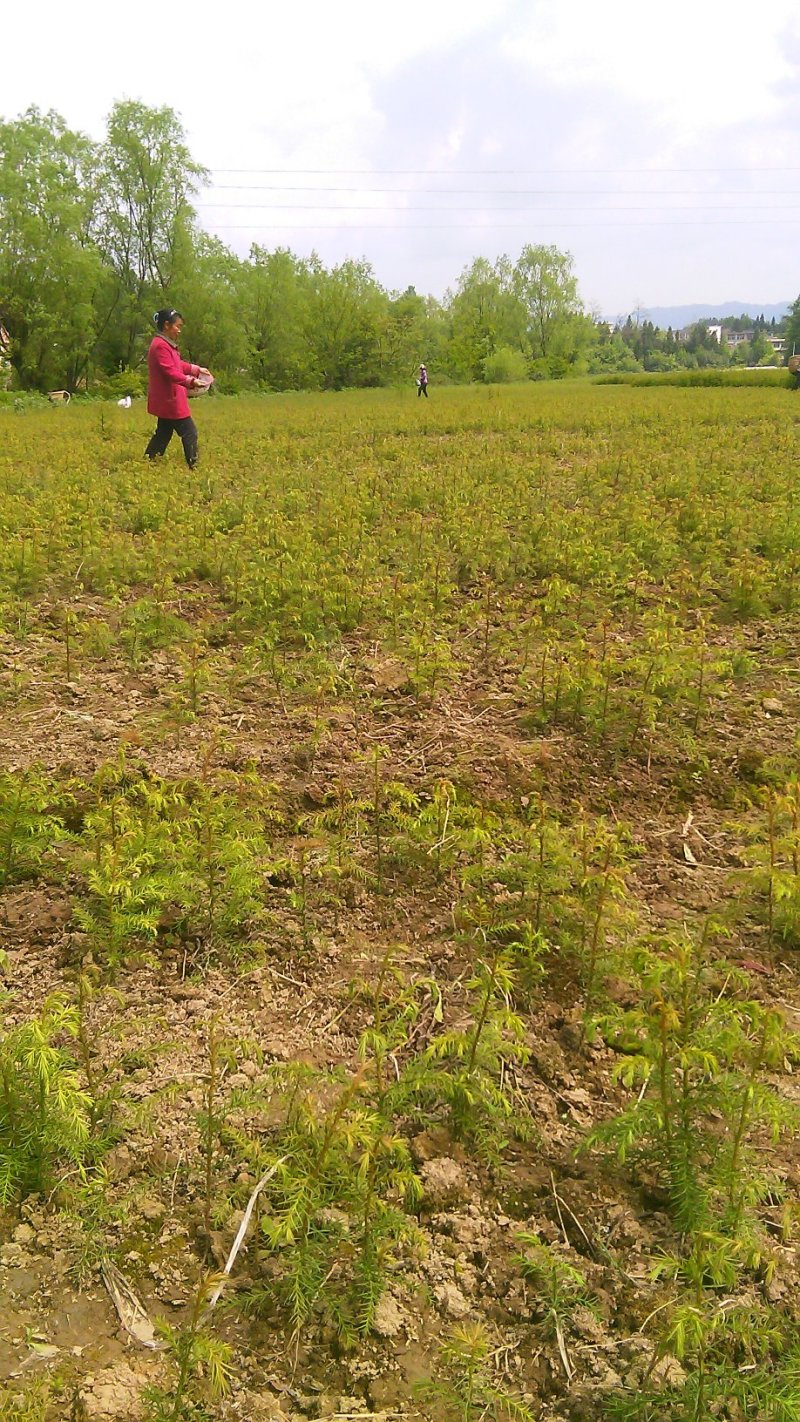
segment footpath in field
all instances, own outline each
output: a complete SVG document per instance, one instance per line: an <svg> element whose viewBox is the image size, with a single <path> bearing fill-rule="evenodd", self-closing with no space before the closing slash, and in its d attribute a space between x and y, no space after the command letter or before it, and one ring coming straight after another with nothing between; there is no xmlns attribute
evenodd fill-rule
<svg viewBox="0 0 800 1422"><path fill-rule="evenodd" d="M800 520L793 477L794 409L788 391L630 389L563 386L441 391L422 409L399 393L207 402L202 465L189 476L176 458L142 469L144 413L89 406L0 417L0 933L4 997L0 1053L0 1415L20 1421L274 1418L575 1419L785 1418L800 1406L797 1261L800 825L797 749ZM210 1308L249 1206L248 1225L218 1301Z"/></svg>

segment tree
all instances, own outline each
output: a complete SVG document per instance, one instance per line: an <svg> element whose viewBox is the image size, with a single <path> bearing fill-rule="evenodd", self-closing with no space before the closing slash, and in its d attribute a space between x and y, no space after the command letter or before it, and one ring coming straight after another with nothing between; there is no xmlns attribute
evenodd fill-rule
<svg viewBox="0 0 800 1422"><path fill-rule="evenodd" d="M523 250L513 270L513 290L521 309L523 322L523 337L527 352L532 359L550 359L558 356L572 360L579 345L585 341L586 332L575 323L582 311L571 255L553 246L528 246Z"/></svg>
<svg viewBox="0 0 800 1422"><path fill-rule="evenodd" d="M449 362L454 375L463 379L480 380L484 379L484 362L501 346L519 349L520 318L512 285L512 269L508 257L501 257L493 264L480 256L461 274L456 292L449 300L450 325Z"/></svg>
<svg viewBox="0 0 800 1422"><path fill-rule="evenodd" d="M68 129L61 116L29 108L18 120L0 124L0 319L11 336L10 360L20 386L44 389L60 386L71 389L85 372L95 333L94 297L102 281L102 264L89 236L97 201L97 152L89 139Z"/></svg>
<svg viewBox="0 0 800 1422"><path fill-rule="evenodd" d="M696 323L692 326L690 336L685 349L696 357L697 363L699 367L718 366L725 366L730 363L728 353L720 344L716 337L709 328L709 323L704 320ZM740 358L738 352L734 355L733 360Z"/></svg>
<svg viewBox="0 0 800 1422"><path fill-rule="evenodd" d="M589 374L618 371L637 371L643 368L630 346L623 338L620 330L613 330L607 322L600 321L595 323L594 342L589 351L588 358Z"/></svg>
<svg viewBox="0 0 800 1422"><path fill-rule="evenodd" d="M382 380L391 383L408 379L420 362L429 359L427 333L427 312L425 299L418 295L414 287L410 285L403 293L393 295L387 303L378 331L379 348L378 353L379 368Z"/></svg>
<svg viewBox="0 0 800 1422"><path fill-rule="evenodd" d="M242 274L245 322L251 371L257 381L275 390L313 388L319 384L310 334L313 282L309 264L286 249L278 249L271 253L255 244Z"/></svg>
<svg viewBox="0 0 800 1422"><path fill-rule="evenodd" d="M313 322L309 334L323 389L339 389L349 387L379 384L378 329L386 304L386 295L376 281L370 265L365 261L347 260L328 272L315 256L310 263L313 281Z"/></svg>
<svg viewBox="0 0 800 1422"><path fill-rule="evenodd" d="M175 256L175 273L170 299L185 317L185 335L182 339L182 350L186 359L208 366L217 372L239 372L247 368L249 361L249 345L244 320L245 294L242 262L217 238L205 233L185 232L178 240Z"/></svg>
<svg viewBox="0 0 800 1422"><path fill-rule="evenodd" d="M749 344L748 364L772 364L775 353L764 333L765 322L755 330L753 338Z"/></svg>
<svg viewBox="0 0 800 1422"><path fill-rule="evenodd" d="M790 308L786 329L786 351L788 357L800 352L800 295Z"/></svg>
<svg viewBox="0 0 800 1422"><path fill-rule="evenodd" d="M108 119L107 137L100 154L100 200L95 229L96 242L112 275L109 303L102 319L108 355L127 368L132 362L144 330L152 327L152 310L163 305L196 238L195 213L190 201L200 183L208 177L204 169L192 159L181 122L170 107L151 108L137 101L116 102Z"/></svg>

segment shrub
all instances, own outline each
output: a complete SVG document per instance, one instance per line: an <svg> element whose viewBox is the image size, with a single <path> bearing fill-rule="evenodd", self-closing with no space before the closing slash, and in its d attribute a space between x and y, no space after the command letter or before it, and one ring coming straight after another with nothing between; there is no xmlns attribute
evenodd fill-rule
<svg viewBox="0 0 800 1422"><path fill-rule="evenodd" d="M508 383L528 380L528 370L526 358L521 352L506 346L500 348L486 357L483 362L483 378L486 383Z"/></svg>
<svg viewBox="0 0 800 1422"><path fill-rule="evenodd" d="M697 370L674 370L662 372L635 373L619 372L595 376L595 384L621 384L639 386L667 385L685 387L747 387L794 388L794 379L787 370L767 367L756 369L725 369L711 367Z"/></svg>
<svg viewBox="0 0 800 1422"><path fill-rule="evenodd" d="M144 396L146 388L146 378L143 371L135 370L124 370L98 381L95 385L92 393L107 399L118 399L128 396L136 398Z"/></svg>
<svg viewBox="0 0 800 1422"><path fill-rule="evenodd" d="M39 1017L18 1025L0 1037L0 1204L17 1197L47 1189L57 1162L65 1159L79 1165L88 1139L90 1098L80 1087L75 1063L66 1049L55 1044L60 1036L78 1036L78 1011L58 996L46 1002Z"/></svg>

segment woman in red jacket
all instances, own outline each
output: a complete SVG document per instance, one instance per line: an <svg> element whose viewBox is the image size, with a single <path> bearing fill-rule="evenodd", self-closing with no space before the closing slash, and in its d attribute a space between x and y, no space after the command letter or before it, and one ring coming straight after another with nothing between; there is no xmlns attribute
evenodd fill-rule
<svg viewBox="0 0 800 1422"><path fill-rule="evenodd" d="M189 411L187 390L204 387L211 383L211 374L207 369L182 361L178 349L178 343L183 323L182 315L177 310L166 308L155 313L154 319L158 333L152 340L148 354L148 412L157 417L157 427L145 451L146 456L151 459L164 454L174 431L182 440L187 465L193 469L198 457L198 433Z"/></svg>

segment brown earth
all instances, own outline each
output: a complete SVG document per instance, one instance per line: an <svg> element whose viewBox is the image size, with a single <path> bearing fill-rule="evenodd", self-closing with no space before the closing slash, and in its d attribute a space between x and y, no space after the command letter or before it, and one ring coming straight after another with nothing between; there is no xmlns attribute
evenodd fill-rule
<svg viewBox="0 0 800 1422"><path fill-rule="evenodd" d="M119 658L78 667L68 685L59 680L59 645L45 634L3 647L1 686L26 685L0 706L0 764L9 769L38 763L54 774L86 780L121 748L149 772L170 778L197 776L212 744L215 765L252 766L275 787L289 824L327 802L342 778L354 792L368 786L370 748L385 745L393 777L423 788L446 776L484 802L518 806L538 794L564 813L578 802L590 813L613 815L630 827L636 846L628 890L653 928L695 920L736 896L743 860L735 820L742 791L795 752L799 700L796 664L773 669L769 624L748 630L759 666L742 686L711 703L703 730L705 765L687 764L657 737L623 757L565 727L531 735L512 672L472 657L463 676L426 706L409 694L403 669L354 637L340 647L355 671L350 700L282 707L268 681L252 677L237 689L235 648L215 651L212 677L196 718L181 710L174 659L160 652L135 672ZM502 1172L488 1170L441 1130L420 1133L412 1145L426 1192L420 1217L427 1249L394 1272L370 1337L354 1357L341 1356L326 1335L307 1337L289 1357L284 1333L244 1316L236 1302L257 1262L253 1238L234 1268L232 1304L219 1312L218 1331L235 1346L233 1394L208 1415L221 1418L423 1417L412 1386L431 1377L439 1338L455 1320L483 1320L494 1340L497 1374L530 1400L540 1418L596 1418L601 1397L643 1378L652 1357L652 1331L643 1325L666 1296L649 1276L654 1254L675 1247L675 1233L659 1190L576 1150L593 1124L623 1098L610 1081L617 1054L581 1032L582 1006L572 971L555 960L526 1025L531 1058L521 1077L538 1133L534 1144L513 1146ZM211 1241L200 1240L198 1111L210 1019L220 1019L227 1037L245 1043L226 1079L233 1089L258 1079L263 1063L301 1059L317 1065L353 1064L366 1012L349 990L353 978L373 979L388 942L399 944L404 966L454 984L455 1001L467 964L453 930L453 886L421 887L395 879L382 896L359 888L347 906L319 895L309 947L280 883L268 889L269 926L257 957L238 969L220 961L193 964L167 943L158 963L123 972L89 1007L97 1072L118 1095L126 1132L104 1160L118 1208L105 1240L151 1315L182 1319L205 1266L224 1260L239 1216L232 1208ZM80 1260L80 1233L58 1200L35 1198L5 1218L0 1235L0 1378L19 1390L40 1373L57 1378L63 1417L136 1419L142 1385L166 1377L165 1359L138 1346L123 1332L94 1260ZM8 1023L23 1019L68 982L82 951L65 886L42 881L11 888L0 902L0 941L8 957ZM530 1228L585 1274L598 1306L573 1313L563 1355L535 1318L530 1297L511 1262L519 1226ZM762 925L744 917L729 948L751 976L753 997L782 1005L793 1026L800 1025L796 962L788 950L769 946ZM796 1298L799 1285L794 1246L776 1241L775 1297ZM789 1139L770 1161L795 1191L799 1180L796 1149ZM624 997L626 984L609 981L608 993ZM791 1074L779 1086L797 1100ZM780 641L796 645L786 624Z"/></svg>

